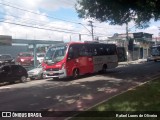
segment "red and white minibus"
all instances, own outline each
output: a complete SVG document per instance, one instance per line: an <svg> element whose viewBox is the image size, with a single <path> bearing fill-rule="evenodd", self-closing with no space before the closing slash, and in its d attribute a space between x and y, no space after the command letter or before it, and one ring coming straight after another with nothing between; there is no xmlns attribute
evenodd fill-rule
<svg viewBox="0 0 160 120"><path fill-rule="evenodd" d="M50 47L46 53L42 66L44 71L43 76L46 78L60 78L71 77L76 78L80 75L82 75L88 73L92 73L96 72L101 71L101 70L106 71L106 69L114 68L118 66L118 61L116 45L114 44L109 44L90 42L72 42L68 43L58 44L57 45Z"/></svg>

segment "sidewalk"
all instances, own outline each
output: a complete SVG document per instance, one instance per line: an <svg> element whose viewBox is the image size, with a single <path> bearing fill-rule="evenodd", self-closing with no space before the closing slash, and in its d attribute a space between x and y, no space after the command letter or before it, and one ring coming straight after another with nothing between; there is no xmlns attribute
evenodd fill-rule
<svg viewBox="0 0 160 120"><path fill-rule="evenodd" d="M118 65L120 66L124 66L132 64L136 64L143 63L147 62L147 59L139 59L137 60L131 61L119 62Z"/></svg>

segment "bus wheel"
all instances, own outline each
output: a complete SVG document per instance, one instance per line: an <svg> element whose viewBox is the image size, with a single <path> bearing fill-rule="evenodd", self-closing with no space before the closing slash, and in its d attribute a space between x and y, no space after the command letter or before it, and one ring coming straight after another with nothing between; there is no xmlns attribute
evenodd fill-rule
<svg viewBox="0 0 160 120"><path fill-rule="evenodd" d="M102 72L102 73L106 73L107 69L107 65L103 65Z"/></svg>
<svg viewBox="0 0 160 120"><path fill-rule="evenodd" d="M74 69L73 74L73 79L77 79L79 76L79 70L78 69Z"/></svg>

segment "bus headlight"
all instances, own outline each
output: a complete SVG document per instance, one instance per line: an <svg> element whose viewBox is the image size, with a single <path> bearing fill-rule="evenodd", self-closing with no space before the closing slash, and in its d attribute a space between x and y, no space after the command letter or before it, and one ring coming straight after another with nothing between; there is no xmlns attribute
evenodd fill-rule
<svg viewBox="0 0 160 120"><path fill-rule="evenodd" d="M61 69L65 69L66 67L65 63L63 63Z"/></svg>

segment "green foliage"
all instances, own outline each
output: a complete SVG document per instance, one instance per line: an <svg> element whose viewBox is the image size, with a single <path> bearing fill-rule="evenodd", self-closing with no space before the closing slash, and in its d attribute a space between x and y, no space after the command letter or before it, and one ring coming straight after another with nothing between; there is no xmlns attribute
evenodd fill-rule
<svg viewBox="0 0 160 120"><path fill-rule="evenodd" d="M121 25L132 20L134 20L137 26L138 27L143 28L148 27L149 22L152 18L153 19L156 21L160 19L160 0L78 0L77 2L76 9L80 18L93 18L102 22L106 21L113 25L117 25L115 24ZM135 19L132 18L137 18Z"/></svg>

